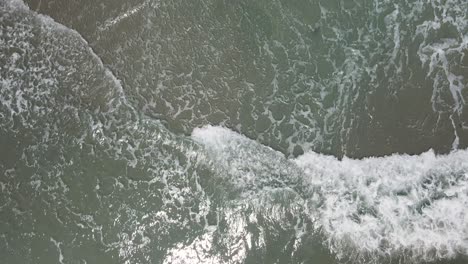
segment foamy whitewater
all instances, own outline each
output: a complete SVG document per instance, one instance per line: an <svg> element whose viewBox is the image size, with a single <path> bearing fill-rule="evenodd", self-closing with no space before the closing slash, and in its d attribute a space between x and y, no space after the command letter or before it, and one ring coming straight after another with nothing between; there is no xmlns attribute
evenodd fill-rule
<svg viewBox="0 0 468 264"><path fill-rule="evenodd" d="M418 155L395 155L384 157L355 160L344 157L341 161L332 156L309 152L294 159L285 159L283 155L225 128L208 126L194 131L191 138L203 144L217 166L224 168L225 175L239 190L249 190L249 197L270 191L273 182L281 182L281 188L297 189L297 186L283 182L282 177L291 181L300 176L308 193L302 194L306 200L315 231L325 234L327 246L340 258L346 258L356 261L377 260L381 257L406 259L416 261L428 261L437 259L452 258L460 254L468 255L468 150L458 150L446 155L435 155L432 150Z"/></svg>
<svg viewBox="0 0 468 264"><path fill-rule="evenodd" d="M468 257L468 148L467 73L468 61L468 2L462 0L432 1L386 0L363 1L201 0L160 0L42 1L0 0L0 263L166 263L376 263L463 263ZM435 148L418 155L396 154L358 159L346 158L393 153L419 153L430 148Z"/></svg>

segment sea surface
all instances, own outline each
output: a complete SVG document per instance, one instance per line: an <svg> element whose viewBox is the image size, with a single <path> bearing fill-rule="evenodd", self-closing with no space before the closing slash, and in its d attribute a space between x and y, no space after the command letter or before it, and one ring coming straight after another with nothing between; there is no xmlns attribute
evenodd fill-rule
<svg viewBox="0 0 468 264"><path fill-rule="evenodd" d="M0 263L10 264L205 263L311 263L327 264L358 263L411 263L468 264L468 0L459 0L24 0L0 0Z"/></svg>

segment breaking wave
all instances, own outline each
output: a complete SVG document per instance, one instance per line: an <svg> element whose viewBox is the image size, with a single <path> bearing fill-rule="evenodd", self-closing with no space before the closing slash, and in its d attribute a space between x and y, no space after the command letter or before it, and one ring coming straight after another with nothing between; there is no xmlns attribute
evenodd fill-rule
<svg viewBox="0 0 468 264"><path fill-rule="evenodd" d="M422 261L431 261L439 259L448 259L468 254L468 179L468 150L458 150L446 155L437 155L431 150L419 155L394 155L383 157L372 157L359 160L344 158L340 160L332 156L309 152L294 159L285 159L282 154L227 129L210 126L194 130L192 137L203 145L212 158L238 190L242 190L244 196L250 199L260 193L272 191L275 185L285 190L289 189L304 193L298 193L304 199L315 230L324 234L326 238L325 244L341 259L348 259L364 261L401 258Z"/></svg>

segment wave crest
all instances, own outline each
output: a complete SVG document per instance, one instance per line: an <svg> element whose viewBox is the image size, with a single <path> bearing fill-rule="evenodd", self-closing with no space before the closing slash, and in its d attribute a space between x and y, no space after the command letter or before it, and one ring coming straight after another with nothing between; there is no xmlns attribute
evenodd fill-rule
<svg viewBox="0 0 468 264"><path fill-rule="evenodd" d="M383 157L374 157L358 160L346 158L339 160L335 157L309 152L295 159L286 159L282 154L234 132L224 128L208 126L194 131L191 136L198 142L204 145L215 166L223 168L222 172L236 188L237 191L245 191L243 198L250 197L268 192L280 182L283 189L296 191L305 201L315 230L319 230L325 235L328 248L340 259L351 259L357 262L387 259L410 259L417 262L454 258L461 255L468 255L468 182L468 150L455 151L447 155L436 155L432 150L418 155L394 155Z"/></svg>

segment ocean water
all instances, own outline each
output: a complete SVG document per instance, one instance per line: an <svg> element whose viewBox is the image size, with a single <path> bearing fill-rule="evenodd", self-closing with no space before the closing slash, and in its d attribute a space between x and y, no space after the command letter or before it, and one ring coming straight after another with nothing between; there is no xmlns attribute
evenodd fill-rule
<svg viewBox="0 0 468 264"><path fill-rule="evenodd" d="M207 0L193 1L171 0L78 0L0 0L0 263L418 263L468 263L468 43L468 1L464 0Z"/></svg>

